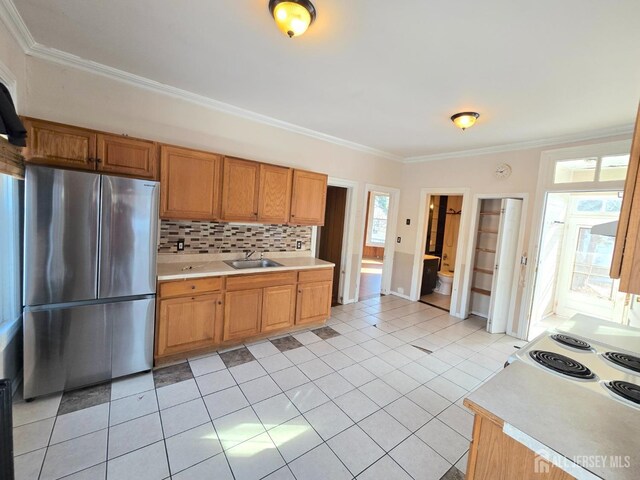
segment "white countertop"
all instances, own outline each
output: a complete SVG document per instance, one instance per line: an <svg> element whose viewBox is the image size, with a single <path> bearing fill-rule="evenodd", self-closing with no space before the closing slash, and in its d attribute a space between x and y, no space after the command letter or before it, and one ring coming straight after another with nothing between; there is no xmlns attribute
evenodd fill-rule
<svg viewBox="0 0 640 480"><path fill-rule="evenodd" d="M636 480L640 478L640 411L582 387L574 381L564 379L521 362L514 362L468 396L469 400L490 412L523 433L572 461L593 462L584 469L604 479ZM610 466L611 458L622 458L622 463L627 455L630 459L630 465L624 468ZM595 457L608 456L606 465L596 464Z"/></svg>
<svg viewBox="0 0 640 480"><path fill-rule="evenodd" d="M335 264L309 256L292 256L286 257L278 255L265 254L265 258L269 258L281 264L283 266L276 267L245 269L235 269L225 263L221 260L211 260L210 257L205 257L200 260L192 255L185 259L186 261L177 261L177 258L171 258L170 261L159 261L157 265L157 277L159 281L168 280L179 280L191 278L196 278L212 276L220 276L274 272L292 270L302 270L320 268L331 268ZM231 258L237 258L237 255Z"/></svg>

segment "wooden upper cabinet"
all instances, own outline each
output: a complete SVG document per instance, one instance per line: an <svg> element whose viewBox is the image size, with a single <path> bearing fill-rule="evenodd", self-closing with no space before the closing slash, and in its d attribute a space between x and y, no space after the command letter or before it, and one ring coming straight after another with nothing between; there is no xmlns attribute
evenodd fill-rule
<svg viewBox="0 0 640 480"><path fill-rule="evenodd" d="M255 222L258 218L258 206L259 178L260 164L256 162L230 157L224 157L222 197L222 211L221 216L222 220L231 221L246 221Z"/></svg>
<svg viewBox="0 0 640 480"><path fill-rule="evenodd" d="M215 154L171 146L161 145L160 177L161 181L161 199L160 214L161 218L183 220L217 220L220 215L220 202L222 157Z"/></svg>
<svg viewBox="0 0 640 480"><path fill-rule="evenodd" d="M153 179L157 179L157 147L155 142L137 139L119 135L97 134L97 170L108 174L112 173L126 175L136 177Z"/></svg>
<svg viewBox="0 0 640 480"><path fill-rule="evenodd" d="M640 106L639 106L631 150L623 197L610 273L611 277L620 279L619 291L640 295L640 275L636 272L640 271Z"/></svg>
<svg viewBox="0 0 640 480"><path fill-rule="evenodd" d="M27 145L23 150L23 154L27 162L85 170L95 170L96 144L96 133L85 129L29 118L22 118L27 134Z"/></svg>
<svg viewBox="0 0 640 480"><path fill-rule="evenodd" d="M300 225L324 225L327 184L327 175L318 173L299 170L294 170L293 178L290 223Z"/></svg>
<svg viewBox="0 0 640 480"><path fill-rule="evenodd" d="M265 164L260 164L259 169L259 190L258 213L258 220L265 223L284 224L289 221L291 199L292 177L292 170L289 168Z"/></svg>

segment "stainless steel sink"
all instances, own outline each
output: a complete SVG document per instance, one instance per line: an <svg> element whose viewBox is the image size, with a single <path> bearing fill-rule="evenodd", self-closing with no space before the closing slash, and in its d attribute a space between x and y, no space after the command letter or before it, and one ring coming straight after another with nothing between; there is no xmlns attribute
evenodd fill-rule
<svg viewBox="0 0 640 480"><path fill-rule="evenodd" d="M273 267L278 267L282 265L272 260L268 259L261 259L257 260L228 260L223 262L236 269L266 268Z"/></svg>

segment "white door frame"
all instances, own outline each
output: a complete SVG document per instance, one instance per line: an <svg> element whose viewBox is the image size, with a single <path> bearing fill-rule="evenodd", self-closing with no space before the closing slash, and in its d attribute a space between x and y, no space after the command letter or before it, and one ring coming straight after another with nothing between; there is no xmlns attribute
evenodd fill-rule
<svg viewBox="0 0 640 480"><path fill-rule="evenodd" d="M444 195L463 197L455 266L453 271L462 273L454 276L452 288L450 315L460 318L465 318L458 307L462 282L465 276L465 258L463 254L468 238L468 223L470 218L469 213L469 204L470 188L422 188L420 194L420 198L413 267L410 299L417 302L420 297L421 282L424 264L423 259L426 242L428 225L428 211L427 206L430 202L430 197Z"/></svg>
<svg viewBox="0 0 640 480"><path fill-rule="evenodd" d="M358 182L334 177L328 177L328 186L342 187L347 189L347 196L345 206L345 215L341 256L341 265L334 267L340 269L338 295L343 304L352 303L358 300L351 296L350 287L350 281L353 268L352 255L354 239L356 231L356 224L355 220L357 211L357 207L355 199L357 198Z"/></svg>
<svg viewBox="0 0 640 480"><path fill-rule="evenodd" d="M522 200L522 212L520 223L518 238L517 251L521 252L520 256L527 255L524 251L524 242L526 227L526 218L528 210L529 198L529 193L486 193L474 195L472 205L472 213L470 217L474 219L469 232L469 237L472 241L467 242L467 250L465 256L468 261L465 271L465 282L463 286L462 297L464 300L461 307L462 318L468 317L471 298L471 287L473 275L472 275L475 244L475 233L477 230L480 217L481 201L485 199L495 199L514 198ZM516 269L514 276L512 287L512 291L516 293L521 274L518 270L522 267L520 261L516 261ZM515 304L513 305L514 315L511 315L511 320L507 326L507 334L512 335L517 335L513 328L513 321L515 317Z"/></svg>
<svg viewBox="0 0 640 480"><path fill-rule="evenodd" d="M517 338L527 339L531 320L540 244L542 239L547 194L555 192L607 191L624 190L624 181L554 184L553 177L555 162L559 160L592 156L614 155L629 151L631 147L631 139L626 140L543 151L541 155L539 171L532 217L532 229L529 236L528 259L528 264L531 268L527 269L524 292L522 297Z"/></svg>
<svg viewBox="0 0 640 480"><path fill-rule="evenodd" d="M360 244L358 248L359 253L358 258L358 268L360 269L362 264L365 240L367 234L366 230L367 220L367 198L370 192L386 193L390 195L390 206L388 214L386 235L383 260L383 264L381 284L381 293L385 295L391 294L391 282L394 258L400 195L400 189L367 183L364 190L363 200L362 235ZM355 301L357 302L359 298L360 276L359 273L354 294Z"/></svg>

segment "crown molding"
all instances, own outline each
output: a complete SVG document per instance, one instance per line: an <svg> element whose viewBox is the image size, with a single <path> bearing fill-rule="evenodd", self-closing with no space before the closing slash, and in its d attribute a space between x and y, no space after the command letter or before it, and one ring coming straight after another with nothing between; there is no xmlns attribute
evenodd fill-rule
<svg viewBox="0 0 640 480"><path fill-rule="evenodd" d="M40 44L32 36L20 14L11 0L0 0L0 18L20 45L26 55L66 66L72 67L130 84L150 91L167 95L217 111L319 140L389 160L399 162L403 161L402 157L388 152L330 135L254 112L201 95L168 85L96 62L91 61L63 51Z"/></svg>
<svg viewBox="0 0 640 480"><path fill-rule="evenodd" d="M5 25L7 27L14 38L19 44L26 55L29 51L36 43L35 41L12 0L0 0L0 19Z"/></svg>
<svg viewBox="0 0 640 480"><path fill-rule="evenodd" d="M517 142L487 147L435 154L409 157L404 158L403 163L409 164L475 156L544 147L583 141L593 140L620 135L629 135L633 134L634 124L628 125L606 128L583 133L552 137L531 141Z"/></svg>
<svg viewBox="0 0 640 480"><path fill-rule="evenodd" d="M320 132L248 110L201 95L168 85L71 54L36 42L12 0L0 0L0 19L7 27L26 55L88 72L127 83L153 92L167 95L217 111L319 140L392 161L407 164L466 157L559 145L565 143L592 140L611 136L633 134L633 125L618 126L585 133L553 137L531 141L519 142L474 149L425 155L405 157Z"/></svg>

